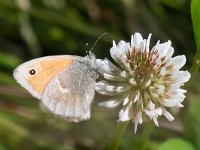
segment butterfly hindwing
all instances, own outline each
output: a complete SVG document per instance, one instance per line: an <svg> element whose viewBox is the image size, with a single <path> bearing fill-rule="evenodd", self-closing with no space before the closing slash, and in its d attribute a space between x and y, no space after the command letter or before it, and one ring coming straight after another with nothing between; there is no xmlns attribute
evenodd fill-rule
<svg viewBox="0 0 200 150"><path fill-rule="evenodd" d="M68 68L65 69L52 79L47 86L41 98L44 104L49 110L55 114L64 118L69 121L77 122L81 120L85 120L90 118L90 106L92 101L94 97L94 85L95 79L92 77L90 68L84 63L87 63L81 59L85 59L81 57L76 57L78 58L73 60L73 64Z"/></svg>

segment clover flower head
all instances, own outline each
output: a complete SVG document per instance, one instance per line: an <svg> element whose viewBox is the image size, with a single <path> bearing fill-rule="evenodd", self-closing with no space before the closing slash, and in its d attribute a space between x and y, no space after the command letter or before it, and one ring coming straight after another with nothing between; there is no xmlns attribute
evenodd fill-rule
<svg viewBox="0 0 200 150"><path fill-rule="evenodd" d="M180 88L183 84L189 80L191 76L189 72L180 70L186 62L186 57L183 55L172 57L174 49L171 45L171 40L164 43L157 42L155 46L151 50L149 49L150 43L151 34L150 33L147 39L143 39L140 33L136 33L131 36L131 42L120 41L117 45L113 40L113 45L110 50L111 57L112 57L116 64L116 65L107 59L102 60L97 58L97 65L99 69L99 73L102 75L103 79L95 84L95 89L98 93L111 96L109 100L99 103L99 105L109 108L115 108L120 106L121 108L118 121L125 121L132 120L136 126L134 130L136 133L138 124L142 124L143 121L146 115L158 126L157 117L163 115L170 121L174 120L174 117L168 112L166 107L183 107L182 102L184 101L185 97L186 90Z"/></svg>

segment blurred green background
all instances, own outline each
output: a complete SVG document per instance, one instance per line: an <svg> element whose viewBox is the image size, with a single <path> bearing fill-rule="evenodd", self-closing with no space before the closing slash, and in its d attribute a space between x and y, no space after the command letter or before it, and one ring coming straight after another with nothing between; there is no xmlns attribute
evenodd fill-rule
<svg viewBox="0 0 200 150"><path fill-rule="evenodd" d="M152 32L151 48L159 39L163 42L170 39L175 50L175 54L185 54L188 60L185 69L187 69L191 66L196 49L193 32L190 10L190 0L0 0L0 150L60 150L68 150L106 149L116 126L116 121L118 117L118 110L108 110L97 106L98 102L105 100L105 98L98 95L93 104L92 111L92 119L79 123L68 123L61 119L57 118L50 114L41 106L40 102L31 96L15 82L12 76L12 72L14 68L23 62L37 57L49 55L61 55L65 54L86 56L86 50L90 50L94 43L101 34L108 33L96 45L93 51L98 58L110 57L109 50L112 45L112 40L122 40L130 41L130 36L135 32L140 32L145 39ZM142 133L145 128L146 124L140 126L137 134L134 134L133 125L130 123L120 144L120 149L125 150L133 149L138 150L191 150L200 149L200 85L198 82L200 78L198 73L185 87L188 91L187 98L184 103L184 108L171 110L175 117L175 121L169 122L163 118L159 118L160 128L155 127L153 132L147 141L145 145L141 146L141 142L142 136L147 136Z"/></svg>

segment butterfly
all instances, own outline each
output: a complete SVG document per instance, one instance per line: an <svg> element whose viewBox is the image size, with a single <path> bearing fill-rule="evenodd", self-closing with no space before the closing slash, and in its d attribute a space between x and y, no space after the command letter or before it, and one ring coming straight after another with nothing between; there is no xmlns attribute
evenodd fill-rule
<svg viewBox="0 0 200 150"><path fill-rule="evenodd" d="M48 110L56 115L66 119L68 121L73 122L77 122L89 119L91 115L90 114L90 107L95 95L94 86L96 80L98 76L97 71L96 63L96 59L94 54L90 53L84 57L79 56L67 55L48 56L44 57L37 58L24 63L20 65L14 70L13 75L17 82L23 87L30 92L33 96L42 101L44 105Z"/></svg>

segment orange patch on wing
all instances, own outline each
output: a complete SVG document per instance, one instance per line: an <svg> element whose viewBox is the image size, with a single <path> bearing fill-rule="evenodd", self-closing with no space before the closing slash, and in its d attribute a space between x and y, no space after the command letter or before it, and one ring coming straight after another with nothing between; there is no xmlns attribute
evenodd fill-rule
<svg viewBox="0 0 200 150"><path fill-rule="evenodd" d="M45 60L43 60L39 62L39 66L40 66L38 70L36 70L36 74L30 77L28 80L29 83L36 92L38 92L39 95L42 95L44 91L50 80L54 77L60 72L64 69L68 67L72 64L72 58L70 57L66 58L52 58Z"/></svg>

